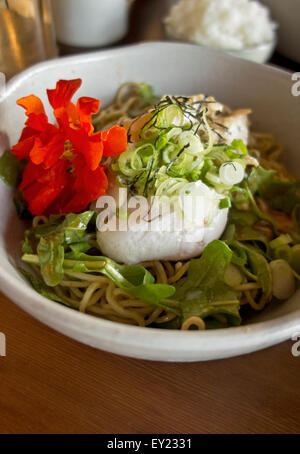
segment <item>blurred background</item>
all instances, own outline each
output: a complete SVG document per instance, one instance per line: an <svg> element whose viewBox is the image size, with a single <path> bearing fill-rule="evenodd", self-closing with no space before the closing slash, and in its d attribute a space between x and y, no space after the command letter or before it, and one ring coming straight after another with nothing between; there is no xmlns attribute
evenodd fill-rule
<svg viewBox="0 0 300 454"><path fill-rule="evenodd" d="M134 43L143 41L162 40L184 41L216 48L220 51L229 52L241 58L245 58L262 63L274 64L293 71L300 70L300 29L299 25L300 11L300 0L263 0L259 2L254 0L0 0L0 70L8 79L34 63L61 56Z"/></svg>

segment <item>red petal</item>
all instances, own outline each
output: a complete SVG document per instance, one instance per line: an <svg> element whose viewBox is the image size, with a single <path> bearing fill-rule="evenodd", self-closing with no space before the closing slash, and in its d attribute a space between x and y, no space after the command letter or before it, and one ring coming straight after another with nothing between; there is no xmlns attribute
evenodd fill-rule
<svg viewBox="0 0 300 454"><path fill-rule="evenodd" d="M38 166L29 161L24 170L22 178L22 181L19 187L20 190L22 191L30 185L38 180L40 176L44 171L42 167L43 166Z"/></svg>
<svg viewBox="0 0 300 454"><path fill-rule="evenodd" d="M33 129L27 126L23 128L19 141L20 142L35 135L36 133L37 132Z"/></svg>
<svg viewBox="0 0 300 454"><path fill-rule="evenodd" d="M37 215L43 214L46 210L55 200L60 194L66 186L69 174L67 172L67 164L64 160L60 160L52 169L45 170L42 165L36 165L30 162L27 165L23 174L23 179L19 189L23 191L24 198L28 203L28 207L32 214Z"/></svg>
<svg viewBox="0 0 300 454"><path fill-rule="evenodd" d="M64 186L60 187L49 184L42 187L38 188L38 184L35 189L34 187L36 196L29 201L28 208L30 212L34 215L42 215L45 211L49 205L51 205L54 200L58 197L62 190ZM24 191L24 197L26 201L26 195L28 199L28 192Z"/></svg>
<svg viewBox="0 0 300 454"><path fill-rule="evenodd" d="M35 140L33 136L32 136L20 141L17 144L13 146L11 152L17 156L18 160L21 160L29 156L29 154L31 150L34 145L34 140Z"/></svg>
<svg viewBox="0 0 300 454"><path fill-rule="evenodd" d="M47 93L49 101L53 109L58 109L62 107L67 107L71 100L74 94L78 89L81 85L82 81L81 79L74 79L72 80L59 80L56 85L56 89L47 89Z"/></svg>
<svg viewBox="0 0 300 454"><path fill-rule="evenodd" d="M28 120L26 124L31 124L23 129L21 136L18 143L12 147L12 151L17 157L20 160L30 156L34 163L37 164L41 163L46 156L48 152L43 150L43 146L51 141L52 135L56 136L59 131L57 127L48 123L46 117L41 114L43 119L41 122L39 116L34 114L30 114ZM36 128L40 128L40 130L31 128L31 126L35 126ZM43 124L44 118L46 120Z"/></svg>
<svg viewBox="0 0 300 454"><path fill-rule="evenodd" d="M93 126L91 122L91 115L97 113L99 109L100 105L100 101L96 99L88 97L82 97L78 99L77 104L77 108L79 116L81 126L89 133L93 131L94 130Z"/></svg>
<svg viewBox="0 0 300 454"><path fill-rule="evenodd" d="M88 135L88 133L82 129L76 129L69 128L67 136L71 142L77 153L82 154L85 158L87 164L90 169L94 170L98 167L102 157L103 151L103 145L101 139L101 133L97 133L92 135Z"/></svg>
<svg viewBox="0 0 300 454"><path fill-rule="evenodd" d="M55 135L54 135L48 143L44 145L43 150L44 154L43 165L44 163L44 168L47 169L53 166L59 159L63 154L64 152L64 148L65 138L63 134L59 133Z"/></svg>
<svg viewBox="0 0 300 454"><path fill-rule="evenodd" d="M47 132L52 133L56 131L57 127L49 123L48 120L47 116L44 114L35 114L33 113L28 115L28 119L26 122L26 126L37 132Z"/></svg>
<svg viewBox="0 0 300 454"><path fill-rule="evenodd" d="M32 162L33 163L37 165L41 164L45 158L46 154L46 151L40 139L35 137L32 149L30 151L29 156Z"/></svg>
<svg viewBox="0 0 300 454"><path fill-rule="evenodd" d="M127 133L125 128L116 125L108 130L102 133L103 147L104 145L103 152L103 156L117 156L127 149Z"/></svg>
<svg viewBox="0 0 300 454"><path fill-rule="evenodd" d="M63 207L62 212L78 212L84 210L88 205L90 203L96 200L101 196L105 194L108 186L108 183L106 175L102 166L98 166L94 172L86 165L81 156L79 156L74 160L75 170L75 178L72 190L72 197L68 203Z"/></svg>
<svg viewBox="0 0 300 454"><path fill-rule="evenodd" d="M21 98L17 100L17 104L24 108L26 111L26 115L29 115L33 113L38 115L39 114L44 114L45 116L45 113L43 105L41 101L37 96L33 95L29 95L29 96Z"/></svg>

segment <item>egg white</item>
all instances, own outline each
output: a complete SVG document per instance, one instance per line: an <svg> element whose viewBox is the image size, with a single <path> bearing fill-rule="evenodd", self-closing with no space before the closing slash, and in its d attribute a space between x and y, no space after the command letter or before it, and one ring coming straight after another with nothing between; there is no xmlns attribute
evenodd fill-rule
<svg viewBox="0 0 300 454"><path fill-rule="evenodd" d="M153 260L182 260L199 256L207 244L221 236L227 223L228 209L219 209L219 202L221 197L214 189L210 188L200 181L188 183L187 188L189 195L186 203L179 197L178 204L182 210L174 210L162 217L153 219L145 223L141 222L133 226L129 225L127 231L97 231L97 241L102 253L118 262L130 265ZM110 193L116 198L116 187L112 187ZM163 230L166 225L170 227L170 231Z"/></svg>

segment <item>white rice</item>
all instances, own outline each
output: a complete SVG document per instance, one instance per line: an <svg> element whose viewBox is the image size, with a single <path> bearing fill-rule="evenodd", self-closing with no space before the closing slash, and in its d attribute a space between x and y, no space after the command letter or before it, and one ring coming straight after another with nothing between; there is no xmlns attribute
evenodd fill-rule
<svg viewBox="0 0 300 454"><path fill-rule="evenodd" d="M207 46L223 49L237 50L255 46L273 41L277 25L271 20L268 8L264 6L257 1L247 0L181 0L171 8L169 15L164 21L166 26L167 33L170 38L180 40L187 41Z"/></svg>

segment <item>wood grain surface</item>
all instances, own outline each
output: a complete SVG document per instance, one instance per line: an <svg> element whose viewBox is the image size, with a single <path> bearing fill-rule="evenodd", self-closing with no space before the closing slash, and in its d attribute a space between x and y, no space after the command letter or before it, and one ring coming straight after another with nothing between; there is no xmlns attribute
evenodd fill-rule
<svg viewBox="0 0 300 454"><path fill-rule="evenodd" d="M5 332L7 344L7 356L0 359L0 433L247 433L297 433L300 429L300 358L293 357L291 353L292 342L286 342L272 348L237 358L201 363L166 363L135 360L106 353L78 343L46 327L24 312L2 295L0 301L0 331Z"/></svg>
<svg viewBox="0 0 300 454"><path fill-rule="evenodd" d="M46 327L25 313L0 293L0 331L6 335L7 357L0 357L0 433L191 433L298 433L300 429L300 358L293 357L291 353L292 342L288 341L272 348L241 357L211 362L182 364L139 361L102 352L78 343ZM161 17L165 14L168 2L161 0L136 0L132 14L130 31L123 43L153 39L162 39Z"/></svg>

